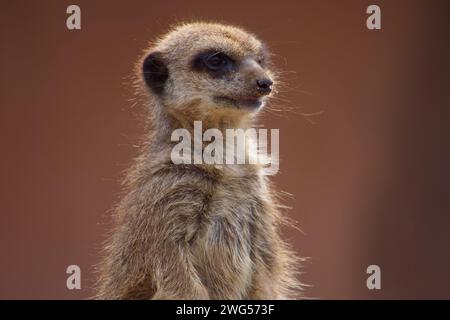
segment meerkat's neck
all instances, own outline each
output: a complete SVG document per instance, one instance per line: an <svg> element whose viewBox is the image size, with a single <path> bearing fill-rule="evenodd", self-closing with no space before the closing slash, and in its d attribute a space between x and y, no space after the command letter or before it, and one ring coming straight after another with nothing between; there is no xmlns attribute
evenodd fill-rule
<svg viewBox="0 0 450 320"><path fill-rule="evenodd" d="M169 154L172 149L179 141L172 141L172 133L178 129L186 129L194 139L200 134L202 137L204 132L209 129L214 129L220 131L225 141L229 131L240 129L246 130L253 127L254 123L254 116L250 113L243 110L224 108L190 108L190 106L185 106L182 108L178 108L171 112L167 112L170 108L163 107L155 109L154 130L154 145L159 151L164 150ZM251 137L245 135L245 158L249 159L250 155L255 154L253 141ZM234 145L230 146L224 142L224 151L217 153L222 160L221 163L225 164L229 162L226 157L227 152L225 149L230 147L234 149ZM201 149L203 154L204 149L209 143L201 141Z"/></svg>
<svg viewBox="0 0 450 320"><path fill-rule="evenodd" d="M158 109L155 118L155 127L157 134L161 138L170 140L170 137L173 131L177 129L187 129L192 135L194 130L194 122L199 121L201 122L203 131L210 129L216 129L225 134L226 129L247 129L253 127L255 117L250 113L239 109L221 108L197 108L193 105L187 105L182 107L178 107L172 111L167 111L172 109L161 105Z"/></svg>

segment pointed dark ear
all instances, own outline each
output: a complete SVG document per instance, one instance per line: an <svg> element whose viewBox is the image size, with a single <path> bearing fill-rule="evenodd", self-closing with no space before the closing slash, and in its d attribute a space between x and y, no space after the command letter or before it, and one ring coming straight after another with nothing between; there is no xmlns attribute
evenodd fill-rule
<svg viewBox="0 0 450 320"><path fill-rule="evenodd" d="M149 88L156 94L162 94L164 90L165 84L167 80L169 75L169 71L164 60L161 52L153 52L146 57L143 63L142 70L144 79Z"/></svg>

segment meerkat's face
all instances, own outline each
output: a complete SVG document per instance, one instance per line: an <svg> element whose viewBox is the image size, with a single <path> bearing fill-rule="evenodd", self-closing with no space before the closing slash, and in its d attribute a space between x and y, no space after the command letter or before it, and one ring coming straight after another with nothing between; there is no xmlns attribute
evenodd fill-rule
<svg viewBox="0 0 450 320"><path fill-rule="evenodd" d="M184 108L188 105L192 108L229 108L241 110L245 112L253 112L261 108L272 90L273 82L273 76L267 66L268 53L263 44L252 35L238 28L216 24L202 23L195 23L182 26L171 32L163 38L159 42L145 58L142 65L143 76L146 84L157 97L169 108Z"/></svg>

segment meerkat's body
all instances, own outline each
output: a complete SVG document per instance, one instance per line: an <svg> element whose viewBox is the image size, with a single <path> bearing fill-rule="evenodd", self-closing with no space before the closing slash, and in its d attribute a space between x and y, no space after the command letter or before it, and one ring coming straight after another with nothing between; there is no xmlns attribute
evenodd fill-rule
<svg viewBox="0 0 450 320"><path fill-rule="evenodd" d="M295 258L278 234L281 218L276 198L270 188L270 184L259 165L226 164L219 166L203 164L174 164L171 157L173 146L170 135L174 129L183 128L193 132L193 121L202 121L203 129L216 128L224 132L228 128L248 128L252 126L255 112L271 89L261 84L260 78L268 79L271 75L264 65L265 52L260 42L253 36L237 28L216 24L196 23L178 27L150 48L150 52L139 66L144 79L141 84L150 89L153 98L151 107L153 127L133 167L129 170L125 183L126 194L116 209L116 226L106 246L106 256L101 266L97 297L105 299L273 299L294 298L297 285L295 274ZM224 55L219 62L210 59L218 54ZM259 80L256 90L251 86Z"/></svg>

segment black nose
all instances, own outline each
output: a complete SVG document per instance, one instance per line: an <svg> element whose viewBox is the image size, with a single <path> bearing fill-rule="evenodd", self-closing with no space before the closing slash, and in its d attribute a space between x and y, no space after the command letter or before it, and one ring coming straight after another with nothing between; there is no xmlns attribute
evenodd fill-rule
<svg viewBox="0 0 450 320"><path fill-rule="evenodd" d="M273 83L270 79L258 79L256 80L257 86L257 90L262 94L268 94L270 93L272 89L271 87Z"/></svg>

